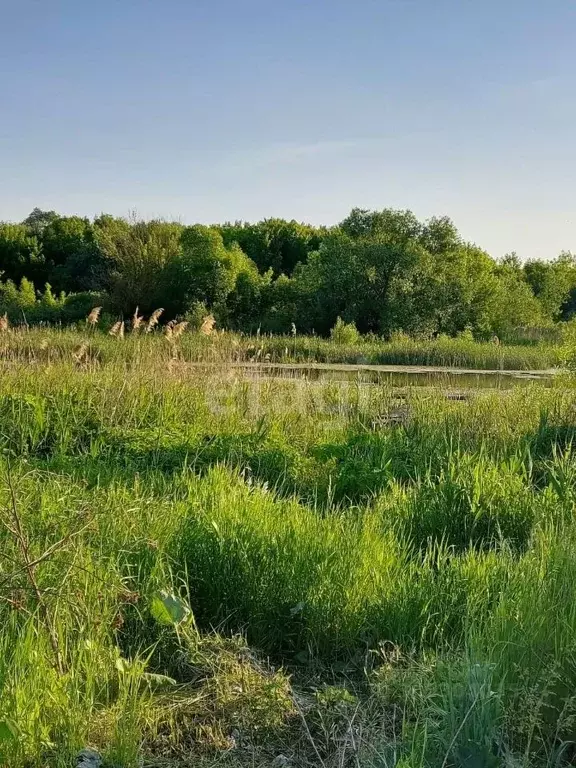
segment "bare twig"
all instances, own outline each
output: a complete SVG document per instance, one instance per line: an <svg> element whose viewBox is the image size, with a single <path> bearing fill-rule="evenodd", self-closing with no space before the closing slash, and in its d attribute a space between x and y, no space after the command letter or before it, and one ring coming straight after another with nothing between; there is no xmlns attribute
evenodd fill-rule
<svg viewBox="0 0 576 768"><path fill-rule="evenodd" d="M58 541L51 545L43 554L27 563L21 568L7 575L0 584L0 587L18 575L26 571L30 568L35 568L41 563L53 555L57 551L62 548L74 537L78 535L89 527L91 521L79 529L71 532ZM4 526L12 535L18 539L19 535L18 531L11 527L4 520Z"/></svg>

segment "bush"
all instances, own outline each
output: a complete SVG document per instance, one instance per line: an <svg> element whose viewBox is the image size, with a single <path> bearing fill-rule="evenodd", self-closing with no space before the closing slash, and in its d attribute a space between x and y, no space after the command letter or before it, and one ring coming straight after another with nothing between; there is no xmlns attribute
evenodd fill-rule
<svg viewBox="0 0 576 768"><path fill-rule="evenodd" d="M36 291L33 283L23 277L18 288L10 279L5 283L0 283L0 314L6 313L12 324L27 323L71 323L85 319L91 310L96 306L106 305L107 297L101 293L87 292L68 294L61 292L57 297L53 293L50 285L46 284L42 294Z"/></svg>
<svg viewBox="0 0 576 768"><path fill-rule="evenodd" d="M357 344L360 340L360 335L354 322L350 323L346 323L339 317L338 317L334 326L330 332L330 337L335 343L342 344Z"/></svg>
<svg viewBox="0 0 576 768"><path fill-rule="evenodd" d="M209 313L205 303L198 301L194 301L183 318L189 323L189 328L192 330L199 331L203 322Z"/></svg>

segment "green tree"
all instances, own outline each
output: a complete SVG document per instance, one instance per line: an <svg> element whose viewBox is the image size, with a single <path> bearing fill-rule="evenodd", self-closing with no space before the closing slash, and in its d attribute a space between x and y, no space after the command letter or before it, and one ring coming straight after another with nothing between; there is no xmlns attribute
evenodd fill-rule
<svg viewBox="0 0 576 768"><path fill-rule="evenodd" d="M318 249L323 236L323 231L306 224L271 217L255 224L244 222L228 223L218 227L225 245L229 248L235 241L257 266L261 273L266 273L270 268L276 277L282 273L291 275L298 264L306 261L310 253Z"/></svg>
<svg viewBox="0 0 576 768"><path fill-rule="evenodd" d="M4 283L0 283L0 312L8 314L12 322L27 322L32 319L31 312L33 312L36 302L36 293L33 284L25 277L21 281L18 288L13 281L9 280Z"/></svg>
<svg viewBox="0 0 576 768"><path fill-rule="evenodd" d="M385 209L381 211L371 211L354 207L351 212L340 224L340 229L347 235L356 240L364 240L368 238L375 238L379 240L384 240L400 245L418 240L423 235L423 226L412 212L408 210Z"/></svg>
<svg viewBox="0 0 576 768"><path fill-rule="evenodd" d="M37 207L35 207L22 223L33 236L40 236L47 225L51 223L54 219L58 218L58 214L54 211L44 211Z"/></svg>
<svg viewBox="0 0 576 768"><path fill-rule="evenodd" d="M88 219L76 216L66 217L55 216L44 226L40 235L43 252L47 267L47 279L51 280L58 290L72 291L95 290L108 287L108 275L106 271L106 262L96 239L94 227Z"/></svg>
<svg viewBox="0 0 576 768"><path fill-rule="evenodd" d="M485 251L471 244L458 244L454 249L429 255L422 262L413 289L403 302L404 315L399 324L403 329L414 332L429 333L438 332L454 336L468 328L478 335L485 335L490 332L490 310L492 299L498 287L494 261Z"/></svg>
<svg viewBox="0 0 576 768"><path fill-rule="evenodd" d="M180 249L171 260L165 271L163 285L166 302L174 313L184 313L192 306L199 303L216 312L221 322L233 320L235 315L246 320L248 315L258 316L260 291L269 277L261 278L255 265L235 242L227 248L218 229L200 225L183 228L180 241Z"/></svg>
<svg viewBox="0 0 576 768"><path fill-rule="evenodd" d="M181 248L178 254L171 262L170 267L166 274L166 281L176 310L182 312L195 302L202 302L209 308L223 304L235 285L236 273L236 251L240 250L237 245L227 250L219 232L211 227L199 225L184 228L181 238Z"/></svg>
<svg viewBox="0 0 576 768"><path fill-rule="evenodd" d="M31 234L24 224L0 223L0 274L3 278L18 282L24 277L32 279L40 279L45 276L46 267L41 246L37 237Z"/></svg>
<svg viewBox="0 0 576 768"><path fill-rule="evenodd" d="M226 299L226 323L236 328L252 331L261 325L263 313L268 295L267 291L272 281L272 269L262 276L255 264L242 253L235 266L236 270L236 279L234 287Z"/></svg>
<svg viewBox="0 0 576 768"><path fill-rule="evenodd" d="M295 276L306 304L304 315L309 319L307 323L326 335L339 316L346 323L354 322L359 330L389 333L397 327L405 312L406 295L413 290L414 282L428 254L421 242L423 227L410 211L396 211L389 209L379 212L354 209L337 229L327 234L318 252L310 256L307 264L296 272Z"/></svg>
<svg viewBox="0 0 576 768"><path fill-rule="evenodd" d="M261 324L264 329L276 333L288 333L291 329L293 324L301 332L310 331L313 327L310 317L306 315L309 296L305 291L304 282L297 277L299 266L294 277L289 277L283 274L273 281L268 282L262 289L261 296L262 315Z"/></svg>
<svg viewBox="0 0 576 768"><path fill-rule="evenodd" d="M141 312L148 313L161 306L167 307L165 288L167 279L166 270L180 255L180 238L183 231L182 225L155 220L130 222L108 216L103 216L95 221L95 239L106 262L106 270L109 274L110 287L112 303L116 311L131 314L137 305Z"/></svg>
<svg viewBox="0 0 576 768"><path fill-rule="evenodd" d="M494 269L497 279L496 289L491 298L489 309L489 316L490 330L498 335L503 340L513 339L515 330L525 327L536 327L545 325L548 319L542 305L534 295L530 285L524 278L522 270L517 265L509 260L505 260Z"/></svg>
<svg viewBox="0 0 576 768"><path fill-rule="evenodd" d="M537 298L541 303L544 313L554 320L567 319L573 312L573 298L576 291L576 257L569 252L563 252L553 261L532 260L526 263L523 270L525 278Z"/></svg>
<svg viewBox="0 0 576 768"><path fill-rule="evenodd" d="M452 253L458 249L462 244L462 240L456 227L449 217L444 216L442 217L433 217L426 221L422 228L419 237L420 242L428 252L436 256L444 254Z"/></svg>

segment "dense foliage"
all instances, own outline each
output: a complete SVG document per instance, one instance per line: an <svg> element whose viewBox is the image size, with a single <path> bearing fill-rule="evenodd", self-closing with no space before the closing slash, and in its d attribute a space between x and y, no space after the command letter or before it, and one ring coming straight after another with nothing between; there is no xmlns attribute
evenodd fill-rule
<svg viewBox="0 0 576 768"><path fill-rule="evenodd" d="M294 325L299 332L327 335L339 318L361 332L387 336L401 330L415 335L456 334L468 330L480 339L495 334L506 340L520 328L542 328L570 318L576 309L576 256L563 252L555 260L521 263L514 253L497 262L478 246L464 242L451 220L445 217L419 221L412 212L387 209L380 211L354 210L337 226L326 229L274 218L252 224L241 222L210 227L159 221L126 220L103 214L91 220L35 209L22 223L0 223L0 310L17 322L24 320L64 321L83 316L84 308L97 298L113 316L130 316L138 306L143 313L164 306L165 318L213 312L220 325L248 331L258 329L287 333Z"/></svg>

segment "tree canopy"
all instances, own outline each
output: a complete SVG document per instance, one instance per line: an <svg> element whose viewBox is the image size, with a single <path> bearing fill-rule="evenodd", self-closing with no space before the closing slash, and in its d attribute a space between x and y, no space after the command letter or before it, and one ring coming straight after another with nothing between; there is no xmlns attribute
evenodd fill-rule
<svg viewBox="0 0 576 768"><path fill-rule="evenodd" d="M382 209L376 212L355 207L338 226L322 227L277 218L209 226L152 220L125 219L102 214L93 219L34 209L22 223L0 222L0 306L21 313L26 306L42 307L48 320L66 305L71 317L75 305L82 311L89 298L71 298L98 294L112 315L131 315L137 306L145 313L164 306L166 318L212 312L224 326L287 332L295 325L299 331L328 335L340 317L340 325L354 323L359 331L387 336L399 330L417 334L458 334L466 330L482 338L495 333L505 338L524 326L541 327L571 318L576 310L576 257L565 251L554 259L522 262L515 253L497 261L475 244L464 242L453 222L446 215L421 221L409 210Z"/></svg>

